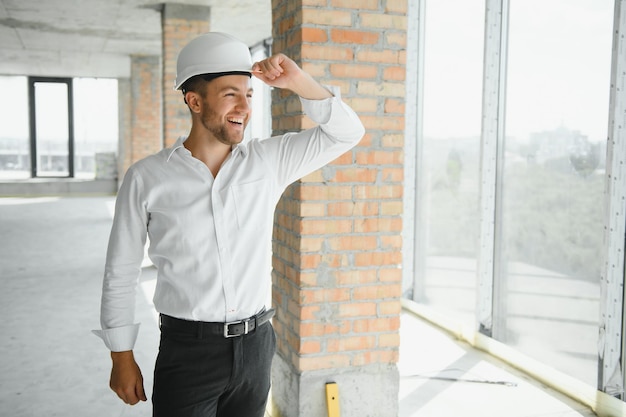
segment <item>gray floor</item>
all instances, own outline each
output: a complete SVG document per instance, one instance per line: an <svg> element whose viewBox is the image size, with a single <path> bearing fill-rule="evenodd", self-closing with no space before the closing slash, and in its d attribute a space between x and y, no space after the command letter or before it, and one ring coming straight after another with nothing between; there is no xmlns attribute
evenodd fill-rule
<svg viewBox="0 0 626 417"><path fill-rule="evenodd" d="M67 198L0 198L0 314L0 382L0 417L77 416L103 417L120 416L151 416L150 402L131 407L122 404L108 388L110 361L104 344L89 331L98 326L100 286L113 203L113 197ZM401 417L450 417L454 416L511 417L534 416L589 417L595 415L584 407L536 383L525 376L483 354L458 343L439 330L405 312L402 317L399 406ZM150 396L152 366L158 341L158 332L154 313L149 300L154 281L154 270L147 265L142 276L137 310L138 320L143 322L135 354L144 374L146 388ZM341 413L349 416L348 409Z"/></svg>
<svg viewBox="0 0 626 417"><path fill-rule="evenodd" d="M484 353L455 340L446 333L428 324L409 313L404 313L401 319L401 357L399 366L401 375L399 399L400 403L400 417L529 417L533 416L550 417L590 417L595 415L590 409L542 385L520 372Z"/></svg>

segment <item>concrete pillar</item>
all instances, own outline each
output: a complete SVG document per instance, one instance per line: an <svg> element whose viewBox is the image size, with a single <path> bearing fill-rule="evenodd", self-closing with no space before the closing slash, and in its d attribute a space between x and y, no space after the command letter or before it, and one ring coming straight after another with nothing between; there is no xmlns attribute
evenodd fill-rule
<svg viewBox="0 0 626 417"><path fill-rule="evenodd" d="M171 146L179 137L189 133L191 126L191 117L188 109L184 103L181 91L173 91L176 75L176 61L179 52L189 41L201 34L209 32L210 24L210 8L205 6L167 3L163 7L162 15L163 79L163 120L164 142L165 147Z"/></svg>
<svg viewBox="0 0 626 417"><path fill-rule="evenodd" d="M405 0L273 0L273 51L286 53L324 83L339 85L345 98L359 114L367 130L366 136L358 146L332 163L289 187L277 207L274 237L273 303L278 312L274 322L278 338L278 350L273 369L273 416L304 417L326 415L325 384L332 381L338 383L340 411L343 417L398 416L398 370L401 282L403 159L407 4ZM273 90L273 128L275 133L306 128L312 123L303 115L297 97L283 91Z"/></svg>

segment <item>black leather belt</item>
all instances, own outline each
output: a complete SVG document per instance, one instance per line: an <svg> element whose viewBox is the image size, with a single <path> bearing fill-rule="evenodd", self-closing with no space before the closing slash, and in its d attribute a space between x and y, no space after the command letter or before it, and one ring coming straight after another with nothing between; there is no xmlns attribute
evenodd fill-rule
<svg viewBox="0 0 626 417"><path fill-rule="evenodd" d="M249 318L242 320L225 323L215 322L190 321L176 318L162 314L160 316L160 323L161 327L165 327L180 332L197 335L199 337L214 335L220 335L225 338L238 337L250 333L263 324L267 322L275 315L275 309L269 309Z"/></svg>

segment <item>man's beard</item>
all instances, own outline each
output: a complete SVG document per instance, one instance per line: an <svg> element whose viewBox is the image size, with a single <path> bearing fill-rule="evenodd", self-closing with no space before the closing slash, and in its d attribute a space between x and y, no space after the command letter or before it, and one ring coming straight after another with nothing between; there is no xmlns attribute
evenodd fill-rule
<svg viewBox="0 0 626 417"><path fill-rule="evenodd" d="M221 126L210 127L209 131L222 143L230 145L234 145L240 143L243 139L243 132L240 134L229 134L229 133L224 125L219 125Z"/></svg>
<svg viewBox="0 0 626 417"><path fill-rule="evenodd" d="M209 108L206 115L202 118L202 122L205 128L221 143L229 145L234 145L242 142L244 133L242 129L241 134L228 132L226 125L218 122L220 120L216 113ZM216 122L211 123L211 119ZM245 123L243 126L245 131ZM230 123L227 120L226 123Z"/></svg>

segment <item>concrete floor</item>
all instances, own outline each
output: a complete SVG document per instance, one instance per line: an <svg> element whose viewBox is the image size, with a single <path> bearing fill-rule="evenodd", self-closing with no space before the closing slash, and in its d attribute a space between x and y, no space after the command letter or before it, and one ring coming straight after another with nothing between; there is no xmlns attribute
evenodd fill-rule
<svg viewBox="0 0 626 417"><path fill-rule="evenodd" d="M120 402L108 387L110 360L102 342L89 332L98 325L100 289L106 247L111 221L112 197L67 198L42 197L38 198L0 198L0 313L5 319L0 322L0 417L79 416L101 417L124 416L151 416L150 402L131 407ZM532 416L589 417L596 415L587 408L542 386L524 375L480 352L456 342L445 333L406 312L402 317L401 334L402 340L400 366L401 380L399 397L400 417L528 417ZM158 343L158 330L153 310L149 300L155 277L154 269L146 265L140 283L142 296L138 297L137 318L142 324L135 354L143 370L148 397L151 393L152 369Z"/></svg>

